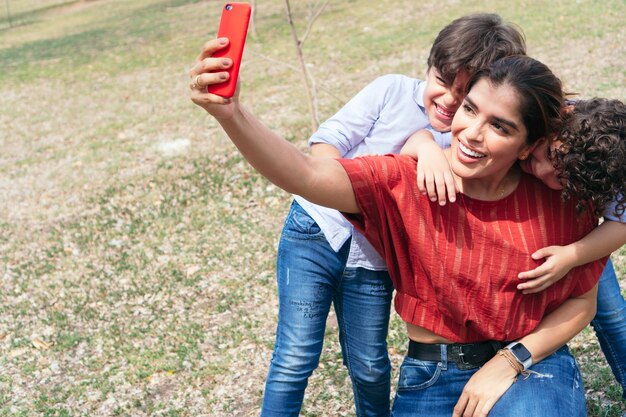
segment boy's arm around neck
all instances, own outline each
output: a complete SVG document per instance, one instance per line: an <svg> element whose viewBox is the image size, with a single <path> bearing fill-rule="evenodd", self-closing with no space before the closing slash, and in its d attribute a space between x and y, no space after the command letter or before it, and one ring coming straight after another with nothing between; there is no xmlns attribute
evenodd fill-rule
<svg viewBox="0 0 626 417"><path fill-rule="evenodd" d="M575 256L575 262L573 267L585 264L609 255L623 246L626 242L626 223L611 221L604 221L602 224L593 230L582 239L567 246L572 246Z"/></svg>

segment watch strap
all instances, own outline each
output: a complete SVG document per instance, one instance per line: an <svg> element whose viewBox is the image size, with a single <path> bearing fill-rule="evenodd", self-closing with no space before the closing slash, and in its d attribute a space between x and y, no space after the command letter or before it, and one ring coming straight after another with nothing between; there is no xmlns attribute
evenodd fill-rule
<svg viewBox="0 0 626 417"><path fill-rule="evenodd" d="M524 370L528 370L533 363L531 354L528 350L522 343L518 342L513 342L503 348L510 351L517 361L518 363L522 365Z"/></svg>

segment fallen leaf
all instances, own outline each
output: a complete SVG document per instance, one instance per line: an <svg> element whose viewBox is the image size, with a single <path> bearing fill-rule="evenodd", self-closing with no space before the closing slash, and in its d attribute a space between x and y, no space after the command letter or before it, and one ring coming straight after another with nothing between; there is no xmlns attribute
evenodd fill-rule
<svg viewBox="0 0 626 417"><path fill-rule="evenodd" d="M46 342L38 338L32 339L32 343L35 348L39 350L47 350L51 348L53 344L54 343Z"/></svg>
<svg viewBox="0 0 626 417"><path fill-rule="evenodd" d="M188 267L186 271L186 275L188 278L191 277L197 273L201 268L200 266L194 265L189 267Z"/></svg>
<svg viewBox="0 0 626 417"><path fill-rule="evenodd" d="M9 353L9 357L12 359L16 358L22 355L27 352L28 349L26 348L21 348L13 350Z"/></svg>

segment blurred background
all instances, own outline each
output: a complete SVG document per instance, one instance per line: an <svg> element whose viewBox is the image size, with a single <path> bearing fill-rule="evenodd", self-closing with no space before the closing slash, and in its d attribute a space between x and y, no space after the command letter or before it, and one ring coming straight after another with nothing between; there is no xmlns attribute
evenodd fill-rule
<svg viewBox="0 0 626 417"><path fill-rule="evenodd" d="M223 1L178 0L1 0L0 15L0 416L253 416L259 413L264 380L272 351L277 309L274 269L276 246L291 197L260 178L247 166L213 120L189 101L188 72L205 41L215 36ZM429 48L439 30L456 17L476 11L495 12L524 29L530 55L548 64L579 97L626 98L626 3L622 0L485 1L467 0L380 1L330 0L313 23L301 51L314 84L318 119L325 120L376 76L396 72L423 79ZM241 71L242 99L264 122L303 149L313 127L309 102L283 0L258 0ZM354 416L350 383L342 363L335 322L331 313L321 365L309 382L303 416ZM624 412L621 393L600 351L593 332L587 329L570 344L583 369L590 417L616 417ZM326 2L299 0L290 4L297 32L302 38L311 20ZM405 350L404 325L394 316L389 343L395 371ZM624 248L612 256L620 278L624 279Z"/></svg>

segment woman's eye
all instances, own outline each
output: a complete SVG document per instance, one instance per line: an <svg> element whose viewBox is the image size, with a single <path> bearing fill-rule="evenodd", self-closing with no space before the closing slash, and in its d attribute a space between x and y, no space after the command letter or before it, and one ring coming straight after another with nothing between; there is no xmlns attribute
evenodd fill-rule
<svg viewBox="0 0 626 417"><path fill-rule="evenodd" d="M469 113L473 113L473 111L472 107L467 104L463 104L463 106L462 107L465 112Z"/></svg>
<svg viewBox="0 0 626 417"><path fill-rule="evenodd" d="M502 133L507 134L508 132L508 130L502 125L499 123L495 122L492 124L495 129Z"/></svg>

